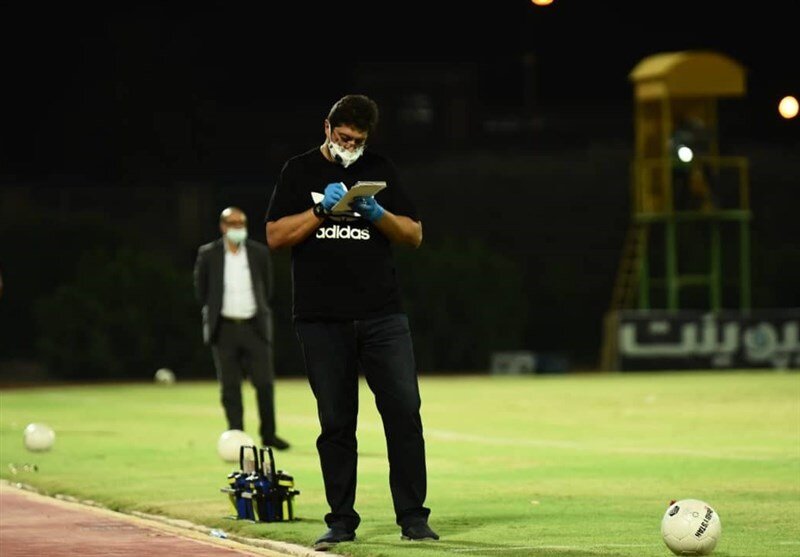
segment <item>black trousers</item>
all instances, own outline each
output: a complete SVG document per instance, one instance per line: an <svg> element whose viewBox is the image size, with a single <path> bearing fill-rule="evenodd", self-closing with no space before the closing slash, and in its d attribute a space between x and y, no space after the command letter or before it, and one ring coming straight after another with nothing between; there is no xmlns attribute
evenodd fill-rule
<svg viewBox="0 0 800 557"><path fill-rule="evenodd" d="M295 321L295 328L303 353L310 386L316 398L321 430L317 443L327 500L331 510L325 517L327 525L355 532L361 520L354 507L357 478L357 444L356 431L358 408L359 371L363 373L372 392L382 420L387 444L390 486L397 523L402 526L426 520L431 510L423 506L426 497L427 479L423 430L420 412L421 403L411 337L406 314L393 315L360 321Z"/></svg>
<svg viewBox="0 0 800 557"><path fill-rule="evenodd" d="M221 392L221 399L229 429L237 429L244 430L244 416L241 387L244 378L248 376L255 390L260 421L259 433L262 443L272 440L275 435L274 384L274 364L271 344L259 335L253 320L239 322L221 319L216 340L211 348Z"/></svg>

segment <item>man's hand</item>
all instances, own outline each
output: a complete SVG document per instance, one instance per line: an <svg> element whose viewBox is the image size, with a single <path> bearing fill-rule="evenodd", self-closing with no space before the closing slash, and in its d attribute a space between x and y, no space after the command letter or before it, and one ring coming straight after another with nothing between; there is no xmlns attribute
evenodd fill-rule
<svg viewBox="0 0 800 557"><path fill-rule="evenodd" d="M375 222L383 216L384 210L377 202L374 197L359 196L351 204L352 209L357 212L369 221L371 222Z"/></svg>
<svg viewBox="0 0 800 557"><path fill-rule="evenodd" d="M324 193L324 197L321 203L326 211L330 211L335 204L343 197L346 192L344 185L340 182L338 183L329 183L325 188Z"/></svg>

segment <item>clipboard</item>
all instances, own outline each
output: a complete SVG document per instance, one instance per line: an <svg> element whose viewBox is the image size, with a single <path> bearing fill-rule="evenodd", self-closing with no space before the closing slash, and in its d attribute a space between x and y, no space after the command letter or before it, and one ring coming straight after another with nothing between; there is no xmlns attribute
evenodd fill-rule
<svg viewBox="0 0 800 557"><path fill-rule="evenodd" d="M357 181L331 209L331 213L353 212L350 203L357 197L367 197L375 195L388 186L385 181Z"/></svg>

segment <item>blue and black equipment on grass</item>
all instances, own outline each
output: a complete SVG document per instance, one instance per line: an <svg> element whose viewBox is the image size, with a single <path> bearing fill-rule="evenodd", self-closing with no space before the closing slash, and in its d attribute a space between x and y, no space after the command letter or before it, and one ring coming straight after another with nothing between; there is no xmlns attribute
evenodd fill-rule
<svg viewBox="0 0 800 557"><path fill-rule="evenodd" d="M228 487L220 489L223 493L227 493L236 513L235 518L263 522L274 522L294 520L294 497L301 492L294 489L294 478L282 470L276 470L272 449L268 447L259 449L255 446L242 445L240 449L239 469L228 474ZM252 459L247 457L252 452Z"/></svg>
<svg viewBox="0 0 800 557"><path fill-rule="evenodd" d="M235 518L240 519L244 519L255 520L252 495L250 485L254 481L258 467L258 452L256 446L250 446L240 445L239 464L239 469L231 472L227 475L228 486L220 490L227 494L235 512ZM246 453L252 450L252 459L246 457Z"/></svg>
<svg viewBox="0 0 800 557"><path fill-rule="evenodd" d="M261 473L258 480L252 484L255 501L254 510L257 520L263 522L289 521L294 520L294 497L300 493L298 490L294 489L294 478L282 470L276 469L273 452L271 447L260 448Z"/></svg>

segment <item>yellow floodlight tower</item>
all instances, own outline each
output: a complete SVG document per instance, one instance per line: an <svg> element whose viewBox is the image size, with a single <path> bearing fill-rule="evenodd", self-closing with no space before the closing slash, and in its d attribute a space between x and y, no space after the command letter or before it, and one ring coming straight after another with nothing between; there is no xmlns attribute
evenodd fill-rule
<svg viewBox="0 0 800 557"><path fill-rule="evenodd" d="M710 51L679 51L654 54L641 60L629 74L634 90L634 122L635 150L631 167L631 196L632 220L623 250L607 318L603 360L607 362L615 344L612 331L618 311L626 309L648 310L657 304L653 295L659 288L664 309L675 311L680 308L680 289L684 287L706 287L708 294L708 310L717 311L722 308L722 227L725 222L738 223L739 237L739 306L746 311L750 308L749 170L746 157L720 156L718 136L718 104L721 98L741 97L746 93L745 70L741 64L725 55ZM702 272L689 272L688 265L678 258L699 246L707 247L708 259ZM651 269L659 267L659 276L651 277Z"/></svg>

